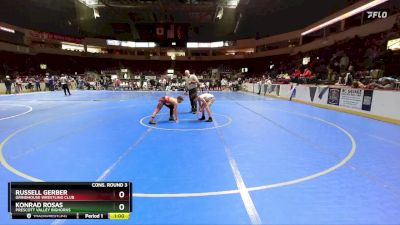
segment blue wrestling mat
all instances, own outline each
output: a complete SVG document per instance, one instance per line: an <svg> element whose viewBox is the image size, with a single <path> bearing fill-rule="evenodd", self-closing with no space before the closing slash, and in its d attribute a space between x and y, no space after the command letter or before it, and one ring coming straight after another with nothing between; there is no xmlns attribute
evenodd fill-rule
<svg viewBox="0 0 400 225"><path fill-rule="evenodd" d="M215 114L213 123L200 122L197 115L190 114L189 97L179 106L180 123L168 122L168 108L164 107L157 119L158 125L148 125L148 121L159 99L166 92L74 91L68 98L62 92L53 92L6 96L0 96L0 203L0 224L400 224L400 126L339 112L314 107L307 105L242 93L214 92L216 100L212 108ZM11 220L7 210L7 183L11 181L131 181L133 185L133 211L129 220L121 221L99 220ZM167 94L176 97L182 93L172 92Z"/></svg>

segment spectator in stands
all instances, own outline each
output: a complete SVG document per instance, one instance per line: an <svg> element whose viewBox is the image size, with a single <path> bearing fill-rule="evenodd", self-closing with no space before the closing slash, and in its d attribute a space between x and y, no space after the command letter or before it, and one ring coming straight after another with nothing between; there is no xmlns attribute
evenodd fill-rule
<svg viewBox="0 0 400 225"><path fill-rule="evenodd" d="M368 47L364 55L364 65L367 69L371 69L373 65L374 60L378 55L377 47L373 45L373 46Z"/></svg>
<svg viewBox="0 0 400 225"><path fill-rule="evenodd" d="M49 89L50 91L54 91L55 89L55 80L54 76L50 76L49 79Z"/></svg>
<svg viewBox="0 0 400 225"><path fill-rule="evenodd" d="M301 68L302 67L297 67L294 71L292 75L292 78L294 83L298 83L299 81L299 79L302 73Z"/></svg>
<svg viewBox="0 0 400 225"><path fill-rule="evenodd" d="M328 69L328 81L331 82L335 81L337 76L340 74L340 65L337 58L336 54L333 54L329 62Z"/></svg>
<svg viewBox="0 0 400 225"><path fill-rule="evenodd" d="M148 88L148 84L147 80L144 80L142 84L142 88L143 90L147 90Z"/></svg>
<svg viewBox="0 0 400 225"><path fill-rule="evenodd" d="M18 75L15 81L15 92L18 93L22 92L23 88L22 90L23 87L22 86L22 78Z"/></svg>
<svg viewBox="0 0 400 225"><path fill-rule="evenodd" d="M39 76L36 76L35 79L35 83L36 91L41 91L40 83L40 79Z"/></svg>
<svg viewBox="0 0 400 225"><path fill-rule="evenodd" d="M121 81L117 78L114 80L114 90L120 90Z"/></svg>
<svg viewBox="0 0 400 225"><path fill-rule="evenodd" d="M346 71L348 67L350 62L349 63L349 58L346 53L344 53L340 60L340 72L344 72Z"/></svg>
<svg viewBox="0 0 400 225"><path fill-rule="evenodd" d="M28 83L25 88L30 91L32 92L34 88L34 82L35 82L33 78L28 78L27 81Z"/></svg>
<svg viewBox="0 0 400 225"><path fill-rule="evenodd" d="M165 78L163 78L162 81L161 85L162 83L162 88L164 91L167 85L167 79Z"/></svg>
<svg viewBox="0 0 400 225"><path fill-rule="evenodd" d="M216 85L216 83L214 79L212 79L211 81L210 79L209 90L214 90L214 89Z"/></svg>
<svg viewBox="0 0 400 225"><path fill-rule="evenodd" d="M306 83L309 83L312 79L313 81L314 77L313 72L312 72L310 67L307 66L304 71L302 75L302 76L305 80Z"/></svg>
<svg viewBox="0 0 400 225"><path fill-rule="evenodd" d="M48 90L49 92L50 88L49 81L49 77L47 74L46 77L44 79L45 86L45 90Z"/></svg>
<svg viewBox="0 0 400 225"><path fill-rule="evenodd" d="M308 67L306 67L303 74L302 73L302 77L309 78L312 76L312 72L310 68Z"/></svg>
<svg viewBox="0 0 400 225"><path fill-rule="evenodd" d="M354 68L354 67L353 63L349 63L348 70L347 68L348 72L349 72L353 74L354 76L354 71L355 73Z"/></svg>
<svg viewBox="0 0 400 225"><path fill-rule="evenodd" d="M258 91L258 95L260 95L261 94L262 84L263 83L262 80L259 80L257 83Z"/></svg>
<svg viewBox="0 0 400 225"><path fill-rule="evenodd" d="M348 71L344 77L344 84L349 86L353 84L353 77L352 73L349 72Z"/></svg>
<svg viewBox="0 0 400 225"><path fill-rule="evenodd" d="M77 83L77 88L80 90L84 89L84 83L85 83L83 79L82 80L81 76L78 77L78 83L77 81L78 85Z"/></svg>
<svg viewBox="0 0 400 225"><path fill-rule="evenodd" d="M318 62L317 62L313 71L315 75L316 82L319 82L321 80L326 80L327 78L327 67L323 59L319 60L318 58Z"/></svg>
<svg viewBox="0 0 400 225"><path fill-rule="evenodd" d="M239 85L240 81L240 77L239 79L232 82L232 91L239 91L240 83Z"/></svg>
<svg viewBox="0 0 400 225"><path fill-rule="evenodd" d="M223 78L221 81L221 84L222 90L225 90L228 85L228 83L227 79Z"/></svg>
<svg viewBox="0 0 400 225"><path fill-rule="evenodd" d="M222 83L222 79L217 79L217 90L222 91L223 90Z"/></svg>
<svg viewBox="0 0 400 225"><path fill-rule="evenodd" d="M395 87L395 85L398 80L391 77L382 77L376 82L372 83L368 85L368 88L373 89L394 89Z"/></svg>
<svg viewBox="0 0 400 225"><path fill-rule="evenodd" d="M366 84L365 86L361 81L353 81L352 86L354 88L366 88Z"/></svg>
<svg viewBox="0 0 400 225"><path fill-rule="evenodd" d="M268 90L269 93L269 90L272 84L272 81L270 76L268 76L264 83L264 94L265 96Z"/></svg>
<svg viewBox="0 0 400 225"><path fill-rule="evenodd" d="M69 79L70 89L76 89L76 82L74 78L72 76L70 80Z"/></svg>
<svg viewBox="0 0 400 225"><path fill-rule="evenodd" d="M9 76L6 76L5 83L4 81L6 89L6 94L11 94L12 81L11 80Z"/></svg>

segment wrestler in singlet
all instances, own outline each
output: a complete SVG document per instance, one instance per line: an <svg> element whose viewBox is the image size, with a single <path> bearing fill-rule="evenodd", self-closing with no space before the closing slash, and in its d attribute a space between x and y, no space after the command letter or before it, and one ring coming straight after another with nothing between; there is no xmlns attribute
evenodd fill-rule
<svg viewBox="0 0 400 225"><path fill-rule="evenodd" d="M200 106L200 110L202 113L202 117L198 120L205 120L205 114L204 112L206 109L209 116L209 119L205 122L212 122L213 120L212 118L211 105L214 103L215 99L214 95L213 95L209 93L205 93L199 96L198 97L198 101Z"/></svg>
<svg viewBox="0 0 400 225"><path fill-rule="evenodd" d="M170 108L171 105L172 107L171 97L169 96L163 96L165 97L161 97L159 100L159 102L157 106L158 109L161 109L163 106L164 105Z"/></svg>
<svg viewBox="0 0 400 225"><path fill-rule="evenodd" d="M164 105L170 109L170 116L169 120L172 121L178 121L178 115L177 110L178 104L182 102L183 101L183 97L182 96L178 96L176 99L172 97L168 96L165 96L160 98L156 107L156 108L151 117L151 120L148 122L151 124L155 124L157 123L155 119L156 116L160 111Z"/></svg>
<svg viewBox="0 0 400 225"><path fill-rule="evenodd" d="M170 96L164 96L159 99L159 102L157 106L157 107L160 111L161 109L164 105L170 109L170 120L173 120L174 106L172 102L172 100Z"/></svg>

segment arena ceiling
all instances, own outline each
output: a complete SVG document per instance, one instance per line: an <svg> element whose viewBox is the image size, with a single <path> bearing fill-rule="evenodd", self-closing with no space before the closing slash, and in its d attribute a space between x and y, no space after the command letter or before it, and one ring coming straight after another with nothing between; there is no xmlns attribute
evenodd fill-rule
<svg viewBox="0 0 400 225"><path fill-rule="evenodd" d="M189 25L189 39L193 41L203 41L226 40L259 36L267 36L291 31L302 28L327 16L351 4L355 0L213 0L1 0L2 4L0 8L0 21L6 22L24 27L70 35L118 38L119 39L141 39L137 28L142 24L171 23L185 23ZM96 13L98 17L94 18Z"/></svg>

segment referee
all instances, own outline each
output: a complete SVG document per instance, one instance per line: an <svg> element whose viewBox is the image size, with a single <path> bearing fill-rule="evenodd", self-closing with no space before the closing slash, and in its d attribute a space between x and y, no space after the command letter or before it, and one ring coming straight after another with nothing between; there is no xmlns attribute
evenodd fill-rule
<svg viewBox="0 0 400 225"><path fill-rule="evenodd" d="M191 106L191 111L194 115L197 111L197 104L196 100L197 96L197 88L199 84L199 81L196 75L193 74L191 75L189 70L185 70L186 86L186 88L189 93L190 102Z"/></svg>
<svg viewBox="0 0 400 225"><path fill-rule="evenodd" d="M71 95L68 85L69 81L66 75L62 74L62 77L60 78L60 82L64 91L65 96L67 96L67 91L69 96L70 95Z"/></svg>

